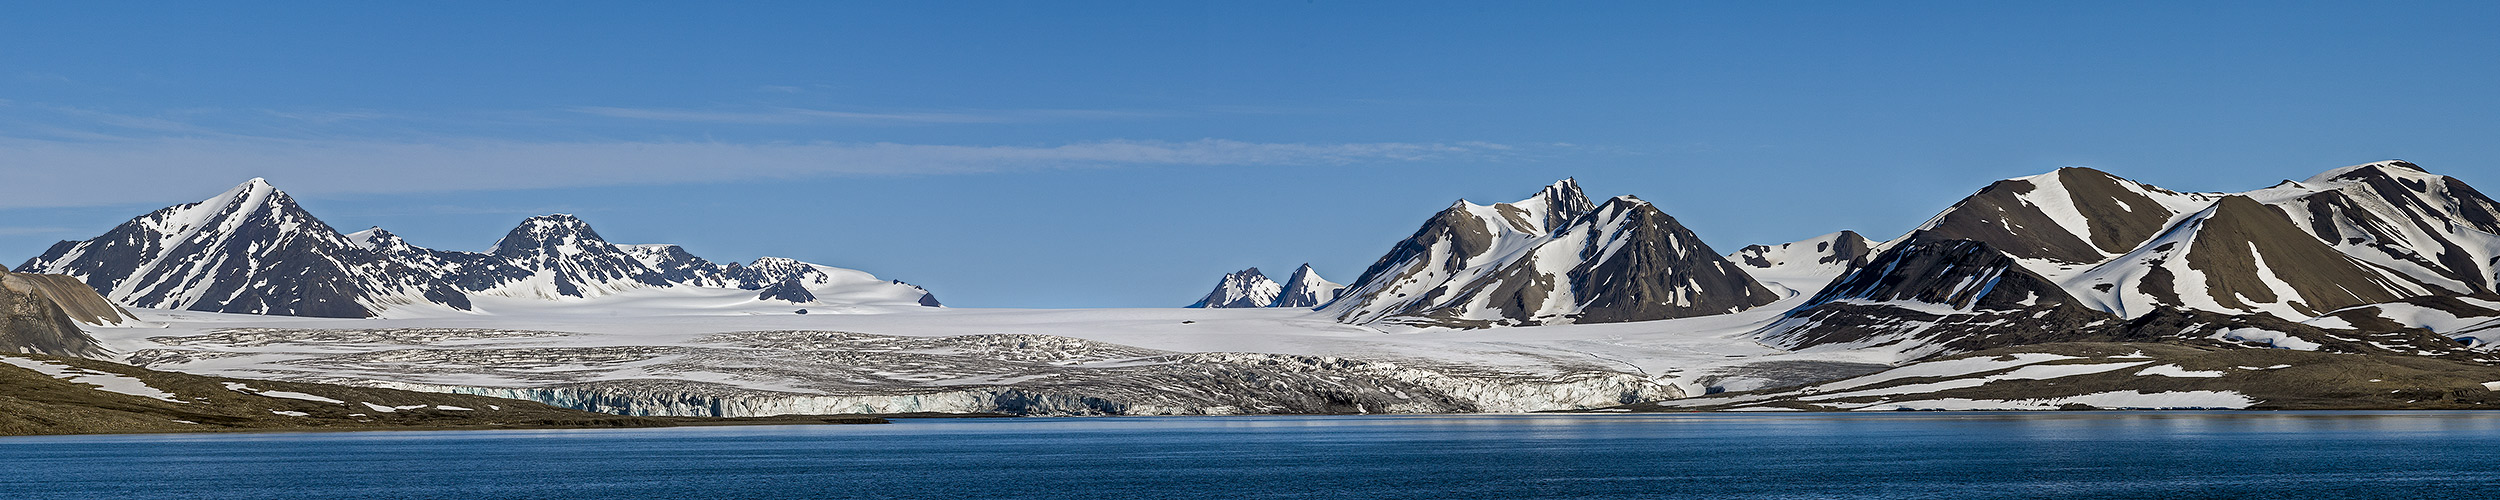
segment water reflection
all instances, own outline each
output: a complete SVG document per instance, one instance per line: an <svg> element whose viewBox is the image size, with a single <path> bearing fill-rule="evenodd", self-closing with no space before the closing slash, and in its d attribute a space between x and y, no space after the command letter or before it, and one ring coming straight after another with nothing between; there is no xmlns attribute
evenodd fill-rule
<svg viewBox="0 0 2500 500"><path fill-rule="evenodd" d="M2471 412L2112 412L1966 413L1889 412L1874 414L1480 415L962 419L905 420L893 425L584 430L103 436L0 438L0 459L18 480L0 483L0 498L965 498L1169 498L1177 496L1297 498L2027 498L2054 495L2124 498L2241 497L2370 498L2472 498L2500 487L2482 454L2500 443L2500 415Z"/></svg>

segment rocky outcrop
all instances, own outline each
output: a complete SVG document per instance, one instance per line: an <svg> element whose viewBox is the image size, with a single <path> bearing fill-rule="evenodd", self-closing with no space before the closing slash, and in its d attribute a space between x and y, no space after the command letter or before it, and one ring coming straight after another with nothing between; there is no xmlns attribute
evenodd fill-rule
<svg viewBox="0 0 2500 500"><path fill-rule="evenodd" d="M0 272L0 352L43 354L70 357L103 358L110 354L99 342L81 329L81 324L117 324L134 320L124 311L105 302L82 284L64 276Z"/></svg>

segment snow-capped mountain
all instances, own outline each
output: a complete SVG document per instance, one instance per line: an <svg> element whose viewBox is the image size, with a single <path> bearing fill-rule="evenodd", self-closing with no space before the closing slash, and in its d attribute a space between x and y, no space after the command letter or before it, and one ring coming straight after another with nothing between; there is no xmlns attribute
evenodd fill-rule
<svg viewBox="0 0 2500 500"><path fill-rule="evenodd" d="M1312 308L1333 300L1345 286L1322 278L1309 264L1305 263L1297 269L1284 285L1283 289L1268 307L1293 308Z"/></svg>
<svg viewBox="0 0 2500 500"><path fill-rule="evenodd" d="M1853 269L1761 334L1771 344L1795 347L1835 344L1887 345L1900 350L1964 350L1973 345L2005 345L2008 338L2070 339L2090 329L2082 324L2130 321L2134 332L2195 334L2196 324L2180 324L2166 330L2141 328L2149 316L2286 325L2370 306L2370 310L2418 311L2425 307L2474 308L2468 302L2421 300L2491 292L2500 246L2500 205L2454 178L2431 174L2408 162L2382 162L2341 168L2304 180L2243 193L2179 193L2078 167L1997 182L1954 205L1902 240L1877 246L1874 259ZM2407 323L2373 317L2363 322ZM2218 338L2232 333L2204 331Z"/></svg>
<svg viewBox="0 0 2500 500"><path fill-rule="evenodd" d="M257 177L206 201L165 208L123 223L98 238L77 242L63 241L18 268L20 272L63 274L80 279L116 303L142 307L320 317L365 317L391 306L424 302L467 310L470 304L460 290L431 273L409 268L400 260L384 258L356 244L303 210L292 198Z"/></svg>
<svg viewBox="0 0 2500 500"><path fill-rule="evenodd" d="M442 251L416 246L379 227L343 235L305 211L293 199L261 179L254 179L216 197L160 210L131 220L92 240L62 242L18 268L22 272L66 274L87 284L114 302L139 307L235 313L330 317L370 317L392 308L422 303L469 311L473 295L565 300L593 298L641 289L685 287L760 290L758 298L813 303L936 305L935 298L919 287L876 279L868 273L769 257L750 265L717 265L670 245L618 245L607 242L578 217L560 214L528 218L485 253Z"/></svg>
<svg viewBox="0 0 2500 500"><path fill-rule="evenodd" d="M2415 164L2400 161L2375 163L2335 169L2299 183L2289 183L2249 194L2253 197L2286 210L2303 230L2356 259L2403 273L2415 281L2453 293L2489 293L2500 289L2500 229L2500 205L2456 178L2429 173Z"/></svg>
<svg viewBox="0 0 2500 500"><path fill-rule="evenodd" d="M1322 278L1308 263L1300 265L1284 284L1279 284L1254 267L1224 275L1210 293L1186 307L1195 308L1313 308L1333 299L1344 286Z"/></svg>
<svg viewBox="0 0 2500 500"><path fill-rule="evenodd" d="M1257 308L1268 307L1275 302L1284 287L1262 274L1259 269L1252 267L1241 271L1225 274L1209 294L1186 307L1193 308Z"/></svg>
<svg viewBox="0 0 2500 500"><path fill-rule="evenodd" d="M1565 179L1520 202L1477 205L1462 200L1432 217L1413 235L1395 246L1321 310L1345 323L1379 323L1470 328L1487 326L1621 322L1731 313L1776 301L1775 295L1652 204L1626 195L1593 206L1574 180Z"/></svg>

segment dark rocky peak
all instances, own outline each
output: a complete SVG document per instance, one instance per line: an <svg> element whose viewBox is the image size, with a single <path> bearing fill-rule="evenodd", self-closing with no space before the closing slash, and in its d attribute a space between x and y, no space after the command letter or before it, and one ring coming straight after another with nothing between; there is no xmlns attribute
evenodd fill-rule
<svg viewBox="0 0 2500 500"><path fill-rule="evenodd" d="M813 264L793 259L777 257L761 257L750 263L733 263L725 266L722 275L727 285L745 289L761 289L772 286L784 281L795 281L805 284L823 284L833 279Z"/></svg>
<svg viewBox="0 0 2500 500"><path fill-rule="evenodd" d="M2363 186L2367 195L2379 198L2404 213L2385 215L2461 224L2486 233L2500 233L2500 204L2459 179L2432 173L2414 164L2401 161L2387 161L2339 168L2314 176L2305 183L2312 184L2347 184Z"/></svg>
<svg viewBox="0 0 2500 500"><path fill-rule="evenodd" d="M2013 257L1982 241L1943 237L1935 232L1918 231L1852 270L1823 289L1800 309L1841 301L1890 302L1916 302L1942 305L1961 310L1979 309L1998 310L2019 309L2033 304L2074 302L2072 297L2054 282L2021 266Z"/></svg>
<svg viewBox="0 0 2500 500"><path fill-rule="evenodd" d="M2424 172L2417 167L2384 162L2336 169L2314 177L2305 183L2253 193L2290 212L2300 226L2321 240L2358 259L2397 270L2425 284L2457 293L2488 293L2497 289L2491 268L2500 261L2500 210L2500 205L2459 179Z"/></svg>
<svg viewBox="0 0 2500 500"><path fill-rule="evenodd" d="M793 259L767 256L759 258L749 263L732 265L736 269L766 281L776 281L817 272L814 265Z"/></svg>
<svg viewBox="0 0 2500 500"><path fill-rule="evenodd" d="M2177 212L2162 199L2199 198L2124 179L2091 168L2067 167L2045 174L1999 181L1962 200L1922 228L1941 238L1981 241L2017 257L2072 263L2092 263L2129 251L2158 234Z"/></svg>
<svg viewBox="0 0 2500 500"><path fill-rule="evenodd" d="M565 249L579 249L611 246L585 222L569 214L550 214L526 219L494 244L490 254L507 257L517 257L535 255L559 254Z"/></svg>
<svg viewBox="0 0 2500 500"><path fill-rule="evenodd" d="M60 243L25 266L26 270L71 275L113 300L133 306L221 312L336 317L364 317L373 314L366 302L389 300L386 296L416 296L438 288L427 284L400 285L367 279L355 267L374 261L370 253L307 212L288 195L261 179L253 179L207 200L170 207L135 218L92 240Z"/></svg>
<svg viewBox="0 0 2500 500"><path fill-rule="evenodd" d="M1870 241L1854 231L1844 230L1833 240L1825 242L1818 242L1814 251L1820 256L1816 262L1818 264L1860 264L1872 256Z"/></svg>
<svg viewBox="0 0 2500 500"><path fill-rule="evenodd" d="M589 297L641 286L669 286L673 284L633 255L601 238L587 223L567 213L528 218L496 243L490 255L504 259L513 266L550 277L549 286L503 292L525 296L556 297Z"/></svg>
<svg viewBox="0 0 2500 500"><path fill-rule="evenodd" d="M807 288L805 283L798 277L792 276L761 288L757 296L758 300L777 300L800 304L812 302L816 300L814 293ZM933 305L926 302L934 302L933 297L923 295L924 305Z"/></svg>
<svg viewBox="0 0 2500 500"><path fill-rule="evenodd" d="M1531 231L1548 233L1561 230L1573 221L1594 210L1594 206L1574 179L1567 178L1546 187L1533 197L1516 202L1496 205L1496 209L1502 211L1506 218L1517 218L1533 224Z"/></svg>
<svg viewBox="0 0 2500 500"><path fill-rule="evenodd" d="M1981 241L1943 238L1931 232L1913 232L1838 279L1778 321L1757 332L1764 343L1790 349L1835 345L1894 351L1910 358L2038 341L2055 341L2083 328L2117 319L2114 315L2082 305L2056 283L2023 267L2015 258Z"/></svg>
<svg viewBox="0 0 2500 500"><path fill-rule="evenodd" d="M299 235L329 239L343 238L339 233L303 209L291 196L260 178L254 178L210 199L165 208L125 223L168 239L202 240L234 237L261 238L288 235Z"/></svg>
<svg viewBox="0 0 2500 500"><path fill-rule="evenodd" d="M1437 213L1412 235L1393 246L1392 250L1366 270L1353 286L1360 287L1368 280L1395 279L1408 270L1404 268L1410 260L1424 257L1433 251L1436 245L1446 242L1452 258L1444 260L1442 272L1453 272L1464 267L1466 258L1486 252L1496 242L1496 235L1483 219L1476 217L1464 201Z"/></svg>
<svg viewBox="0 0 2500 500"><path fill-rule="evenodd" d="M2400 160L2389 160L2332 169L2312 177L2304 182L2313 184L2346 181L2367 181L2373 179L2398 179L2405 178L2418 179L2430 177L2439 177L2416 164Z"/></svg>
<svg viewBox="0 0 2500 500"><path fill-rule="evenodd" d="M1800 241L1775 245L1750 245L1729 256L1730 260L1754 269L1787 268L1801 266L1852 266L1862 264L1873 255L1872 242L1855 231L1845 230Z"/></svg>
<svg viewBox="0 0 2500 500"><path fill-rule="evenodd" d="M1568 230L1589 232L1580 249L1581 260L1566 274L1575 296L1582 300L1576 323L1597 323L1656 320L1730 313L1774 302L1779 297L1727 260L1674 218L1649 203L1630 196L1619 196L1606 202Z"/></svg>

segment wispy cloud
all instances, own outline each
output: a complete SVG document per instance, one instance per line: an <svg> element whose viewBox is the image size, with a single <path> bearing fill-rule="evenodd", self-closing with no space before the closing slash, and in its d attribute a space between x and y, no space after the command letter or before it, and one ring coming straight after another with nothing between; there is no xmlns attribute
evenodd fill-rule
<svg viewBox="0 0 2500 500"><path fill-rule="evenodd" d="M1215 139L1184 141L1114 140L1031 146L870 143L542 142L467 139L415 142L227 137L161 137L103 140L0 139L0 176L9 179L0 207L74 206L180 200L252 177L266 177L281 186L305 194L401 193L763 180L851 175L934 175L1042 169L1141 166L1281 166L1433 161L1484 161L1516 155L1508 146L1482 143L1265 143Z"/></svg>
<svg viewBox="0 0 2500 500"><path fill-rule="evenodd" d="M300 194L408 193L743 181L858 175L948 175L1035 169L1171 166L1243 167L1500 160L1537 154L1512 145L1476 142L1273 143L1209 138L1183 141L1101 140L1034 145L916 144L885 142L771 142L628 140L393 133L363 137L331 135L376 122L409 122L421 119L378 112L347 112L197 109L161 111L143 115L34 103L0 103L0 208L87 206L184 201L252 177L265 177ZM619 119L725 123L788 124L843 120L890 123L995 123L1137 116L1133 111L1039 110L880 113L788 108L729 110L650 109L594 107L573 109L558 114Z"/></svg>
<svg viewBox="0 0 2500 500"><path fill-rule="evenodd" d="M619 107L578 107L569 109L577 113L610 118L681 122L775 125L846 122L851 123L960 124L1029 122L1074 119L1089 120L1138 118L1156 116L1156 113L1113 110L1058 109L949 112L866 112L797 108L729 109L624 108Z"/></svg>
<svg viewBox="0 0 2500 500"><path fill-rule="evenodd" d="M69 232L70 228L56 227L10 227L0 226L0 236L37 235L45 234L64 233Z"/></svg>

